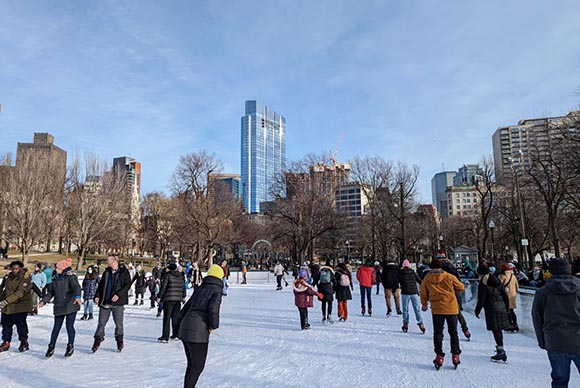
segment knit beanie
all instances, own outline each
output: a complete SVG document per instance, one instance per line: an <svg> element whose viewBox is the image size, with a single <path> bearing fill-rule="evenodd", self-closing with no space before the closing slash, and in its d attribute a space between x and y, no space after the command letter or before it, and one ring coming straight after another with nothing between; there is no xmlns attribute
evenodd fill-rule
<svg viewBox="0 0 580 388"><path fill-rule="evenodd" d="M173 271L177 269L177 265L174 263L172 263L168 265L168 269L171 271Z"/></svg>
<svg viewBox="0 0 580 388"><path fill-rule="evenodd" d="M221 279L224 277L224 272L221 266L216 264L213 264L209 269L207 275L207 276L211 276Z"/></svg>
<svg viewBox="0 0 580 388"><path fill-rule="evenodd" d="M441 260L437 259L433 259L431 263L431 268L434 269L441 269L443 268L443 264L442 264Z"/></svg>
<svg viewBox="0 0 580 388"><path fill-rule="evenodd" d="M72 267L72 258L67 258L57 263L56 268L62 271L63 271L68 268Z"/></svg>
<svg viewBox="0 0 580 388"><path fill-rule="evenodd" d="M549 268L550 272L553 276L562 275L570 275L571 273L571 268L570 264L568 260L564 258L555 258L551 260L550 259Z"/></svg>
<svg viewBox="0 0 580 388"><path fill-rule="evenodd" d="M410 262L408 261L410 260L404 260L403 263L403 268L410 268L411 266Z"/></svg>

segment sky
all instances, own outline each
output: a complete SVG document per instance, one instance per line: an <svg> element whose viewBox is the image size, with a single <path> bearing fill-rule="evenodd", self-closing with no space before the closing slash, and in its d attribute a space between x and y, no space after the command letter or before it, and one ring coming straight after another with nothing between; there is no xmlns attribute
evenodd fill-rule
<svg viewBox="0 0 580 388"><path fill-rule="evenodd" d="M435 173L475 162L492 153L491 136L497 127L516 123L522 118L565 114L580 103L580 2L576 0L531 1L527 0L443 1L429 0L325 1L297 0L193 1L29 1L7 0L0 3L0 153L15 152L17 142L32 142L33 132L51 132L57 145L72 155L91 152L106 160L127 155L143 163L142 193L168 190L168 182L180 156L203 148L224 161L224 172L240 173L240 119L244 112L244 100L257 99L287 118L287 160L338 148L338 159L345 162L356 156L377 155L393 161L400 160L420 166L419 194L425 204L431 201L430 180Z"/></svg>

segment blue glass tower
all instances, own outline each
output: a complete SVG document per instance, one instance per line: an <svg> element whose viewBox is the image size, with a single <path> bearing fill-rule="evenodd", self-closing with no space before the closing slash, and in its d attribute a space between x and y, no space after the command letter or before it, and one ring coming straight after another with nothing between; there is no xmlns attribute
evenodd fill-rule
<svg viewBox="0 0 580 388"><path fill-rule="evenodd" d="M286 119L266 106L260 104L254 100L245 101L245 114L241 119L241 173L243 200L246 211L250 213L258 213L260 209L260 203L272 200L271 190L276 178L282 175L286 165Z"/></svg>

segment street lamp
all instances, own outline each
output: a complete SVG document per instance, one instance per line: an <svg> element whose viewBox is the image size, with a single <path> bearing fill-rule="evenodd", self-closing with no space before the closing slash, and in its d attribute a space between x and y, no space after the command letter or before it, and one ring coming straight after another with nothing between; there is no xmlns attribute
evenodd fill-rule
<svg viewBox="0 0 580 388"><path fill-rule="evenodd" d="M490 229L491 233L491 253L492 259L495 263L495 251L494 232L495 226L496 226L492 219L489 223L488 225Z"/></svg>
<svg viewBox="0 0 580 388"><path fill-rule="evenodd" d="M527 246L529 243L526 237L525 221L524 214L524 210L522 205L522 201L518 178L518 173L514 165L514 160L510 156L509 160L516 187L516 191L517 197L520 216L521 228L521 239L520 244L522 251L522 261L527 264ZM523 161L523 152L521 147L518 152L520 156L520 165ZM532 258L530 256L530 268L533 268Z"/></svg>
<svg viewBox="0 0 580 388"><path fill-rule="evenodd" d="M348 263L349 259L349 255L350 245L350 241L348 240L346 240L345 245L346 243L347 251L346 260Z"/></svg>

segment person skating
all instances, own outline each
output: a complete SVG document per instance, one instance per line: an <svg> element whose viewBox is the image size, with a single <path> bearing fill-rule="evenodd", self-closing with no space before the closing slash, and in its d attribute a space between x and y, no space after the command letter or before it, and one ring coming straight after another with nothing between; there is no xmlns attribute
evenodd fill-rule
<svg viewBox="0 0 580 388"><path fill-rule="evenodd" d="M336 297L338 302L338 313L339 321L343 322L348 319L348 300L352 300L352 295L351 291L353 290L352 275L344 263L339 263L335 272L336 293Z"/></svg>
<svg viewBox="0 0 580 388"><path fill-rule="evenodd" d="M284 274L287 273L287 272L284 267L281 263L280 261L277 261L275 266L274 269L274 274L276 277L277 286L276 290L278 291L283 289L282 286L282 280L284 280L287 286L288 284L284 279Z"/></svg>
<svg viewBox="0 0 580 388"><path fill-rule="evenodd" d="M187 359L187 367L184 379L184 388L194 388L205 366L207 357L210 334L219 328L219 320L220 306L222 299L222 292L223 284L222 280L224 276L223 269L218 265L214 264L210 268L206 276L199 287L195 289L193 294L178 314L177 320L178 334L183 344Z"/></svg>
<svg viewBox="0 0 580 388"><path fill-rule="evenodd" d="M379 295L380 285L381 287L381 281L382 267L378 260L374 262L375 275L376 291L376 295Z"/></svg>
<svg viewBox="0 0 580 388"><path fill-rule="evenodd" d="M154 277L152 273L147 273L147 287L150 293L150 303L151 301L150 309L154 309L156 306L157 293L159 284L159 280L158 279Z"/></svg>
<svg viewBox="0 0 580 388"><path fill-rule="evenodd" d="M399 268L393 259L389 259L383 269L381 277L381 281L383 285L385 294L385 298L387 309L386 315L390 316L392 312L391 305L391 297L395 298L394 299L397 316L402 314L400 306L400 299L398 287L398 282Z"/></svg>
<svg viewBox="0 0 580 388"><path fill-rule="evenodd" d="M198 262L192 262L192 267L190 271L190 282L194 290L201 285L203 277L201 269L199 267Z"/></svg>
<svg viewBox="0 0 580 388"><path fill-rule="evenodd" d="M247 268L248 268L246 263L243 259L240 266L242 275L242 280L241 284L247 284Z"/></svg>
<svg viewBox="0 0 580 388"><path fill-rule="evenodd" d="M519 289L519 284L516 276L513 272L514 266L511 264L504 263L501 267L503 273L498 277L503 285L508 296L509 302L509 316L511 324L510 328L506 331L515 332L519 332L519 327L517 321L517 316L515 313L517 296Z"/></svg>
<svg viewBox="0 0 580 388"><path fill-rule="evenodd" d="M157 291L160 290L161 285L165 277L169 272L170 271L168 267L168 266L165 267L159 271L158 276L159 276L158 280L158 284L159 288L158 287ZM158 303L156 317L158 318L160 317L163 310L163 302L158 300L157 295L157 293L155 297L155 298Z"/></svg>
<svg viewBox="0 0 580 388"><path fill-rule="evenodd" d="M228 285L228 281L230 274L229 266L227 260L226 261L225 259L221 261L220 265L224 273L222 280L223 284L223 287L222 292L223 296L227 296L227 291L229 287Z"/></svg>
<svg viewBox="0 0 580 388"><path fill-rule="evenodd" d="M80 320L93 320L94 298L95 298L99 282L100 279L93 267L94 266L89 266L86 271L82 284L84 311L83 315Z"/></svg>
<svg viewBox="0 0 580 388"><path fill-rule="evenodd" d="M37 307L39 300L38 298L42 297L45 289L47 280L46 278L46 274L42 271L42 267L40 263L35 264L34 272L31 274L31 278L33 285L32 300L32 304L33 310L32 312L35 316L37 313Z"/></svg>
<svg viewBox="0 0 580 388"><path fill-rule="evenodd" d="M107 259L108 267L103 273L94 301L99 307L98 325L94 337L94 342L91 351L96 352L105 338L105 327L112 313L115 326L115 337L118 351L122 351L124 347L124 328L123 324L124 318L124 306L128 304L128 292L131 286L131 278L129 272L125 267L120 265L116 256L109 256Z"/></svg>
<svg viewBox="0 0 580 388"><path fill-rule="evenodd" d="M373 267L373 263L368 259L363 267L362 265L358 270L356 276L360 286L361 300L361 313L364 317L366 311L365 306L365 297L368 304L368 315L371 316L372 314L372 300L371 298L372 288L376 281L375 276L375 272Z"/></svg>
<svg viewBox="0 0 580 388"><path fill-rule="evenodd" d="M309 330L311 327L308 320L308 308L313 308L313 296L316 295L320 298L324 296L320 293L318 293L307 283L306 278L309 274L304 270L299 270L298 278L293 285L293 290L295 298L295 306L298 308L300 316L300 324L302 330Z"/></svg>
<svg viewBox="0 0 580 388"><path fill-rule="evenodd" d="M479 320L479 314L484 308L487 330L492 331L496 345L496 354L490 358L493 361L501 361L505 362L507 358L504 348L503 339L503 330L508 329L511 325L509 318L509 303L508 296L500 280L494 275L489 273L489 269L486 264L482 264L478 267L477 272L480 276L478 291L478 299L474 313Z"/></svg>
<svg viewBox="0 0 580 388"><path fill-rule="evenodd" d="M428 303L431 303L431 308L433 324L433 340L436 357L433 362L436 369L438 369L443 365L445 353L443 351L443 330L445 323L447 326L451 345L452 361L456 369L460 362L460 355L461 351L457 331L458 314L459 308L455 294L464 290L464 285L454 276L444 271L442 262L438 259L434 259L431 264L431 269L424 278L421 284L420 295L423 311L427 311Z"/></svg>
<svg viewBox="0 0 580 388"><path fill-rule="evenodd" d="M138 265L137 271L133 280L135 284L135 298L134 305L144 305L144 296L147 289L147 284L145 275L145 271ZM139 297L141 297L140 303L139 301Z"/></svg>
<svg viewBox="0 0 580 388"><path fill-rule="evenodd" d="M336 286L334 270L332 269L330 261L328 259L324 266L320 267L318 278L313 280L313 286L317 287L318 292L322 294L323 298L321 299L322 317L323 324L327 322L330 323L334 323L332 319L332 306L334 298L333 296Z"/></svg>
<svg viewBox="0 0 580 388"><path fill-rule="evenodd" d="M549 267L552 277L545 286L536 291L532 308L532 316L534 328L539 347L547 351L551 367L552 387L563 388L568 387L570 376L570 365L573 361L580 374L580 279L572 276L569 260L561 258L554 258L549 262Z"/></svg>
<svg viewBox="0 0 580 388"><path fill-rule="evenodd" d="M46 287L52 283L53 273L54 275L54 270L49 262L46 262L43 271L45 274L46 278L46 282L45 289L42 291L46 292Z"/></svg>
<svg viewBox="0 0 580 388"><path fill-rule="evenodd" d="M32 294L31 290L32 286L30 276L21 261L14 261L10 263L10 272L4 278L0 292L0 307L1 313L0 322L2 325L2 344L0 344L0 352L9 351L13 333L13 326L17 326L16 327L20 342L18 350L22 352L29 350L29 344L28 340L29 330L27 323L28 314L32 311Z"/></svg>
<svg viewBox="0 0 580 388"><path fill-rule="evenodd" d="M471 334L468 327L467 322L462 312L463 309L462 304L461 292L456 292L456 298L458 305L458 321L465 338L469 341L471 337ZM461 279L457 270L454 265L452 261L445 257L441 259L441 261L443 266L443 270L450 274L454 276L461 282Z"/></svg>
<svg viewBox="0 0 580 388"><path fill-rule="evenodd" d="M54 322L50 341L45 357L51 357L54 353L57 340L63 324L66 320L66 327L68 338L67 346L64 356L69 358L74 352L75 330L74 325L77 313L80 309L81 302L81 290L76 273L72 269L72 259L68 258L57 263L54 278L45 295L38 306L42 307L47 303L54 298L54 308L53 306Z"/></svg>
<svg viewBox="0 0 580 388"><path fill-rule="evenodd" d="M171 324L172 332L171 339L178 339L179 327L177 322L177 318L180 312L181 307L181 303L185 301L186 294L185 281L183 273L177 270L177 264L173 263L168 266L169 271L165 276L162 282L159 293L158 298L163 304L163 324L162 335L157 340L161 342L167 342L169 339L170 326Z"/></svg>
<svg viewBox="0 0 580 388"><path fill-rule="evenodd" d="M411 267L409 260L404 260L403 267L399 272L398 276L398 280L401 290L403 321L402 331L406 332L408 331L409 319L409 303L413 304L412 305L418 327L424 334L426 330L422 318L418 284L421 284L421 279Z"/></svg>

